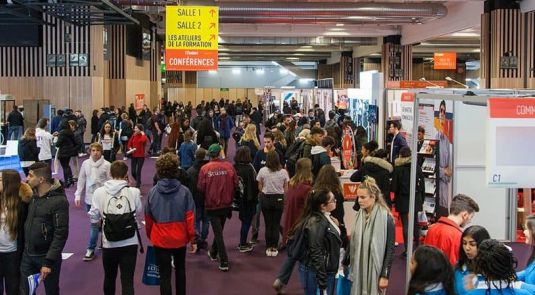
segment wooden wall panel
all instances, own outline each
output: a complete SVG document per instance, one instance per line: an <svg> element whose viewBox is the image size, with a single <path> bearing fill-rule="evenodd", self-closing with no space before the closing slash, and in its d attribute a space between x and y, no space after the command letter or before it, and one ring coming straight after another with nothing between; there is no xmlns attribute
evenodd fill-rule
<svg viewBox="0 0 535 295"><path fill-rule="evenodd" d="M104 77L105 70L104 69L105 66L104 61L103 49L104 45L104 30L103 26L99 25L100 26L91 26L90 33L91 46L90 47L90 55L91 59L90 68L91 76L96 77Z"/></svg>
<svg viewBox="0 0 535 295"><path fill-rule="evenodd" d="M369 71L376 70L380 72L382 72L382 70L381 63L363 63L363 71Z"/></svg>
<svg viewBox="0 0 535 295"><path fill-rule="evenodd" d="M161 85L160 81L151 81L150 84L150 97L146 97L145 99L146 103L148 106L152 106L157 104L160 97L162 96L161 91Z"/></svg>
<svg viewBox="0 0 535 295"><path fill-rule="evenodd" d="M212 88L212 94L210 99L206 101L211 101L212 99L216 99L217 102L222 96L223 98L223 92L218 88Z"/></svg>
<svg viewBox="0 0 535 295"><path fill-rule="evenodd" d="M200 104L203 99L204 101L204 93L207 92L211 92L211 89L204 88L202 89L197 89L195 99L186 99L188 100L183 104L187 104L187 101L191 101L195 108L198 104Z"/></svg>
<svg viewBox="0 0 535 295"><path fill-rule="evenodd" d="M485 89L490 88L490 43L491 45L490 36L490 13L485 13L481 15L481 27L480 50L480 88Z"/></svg>
<svg viewBox="0 0 535 295"><path fill-rule="evenodd" d="M526 88L531 89L535 89L535 12L531 12L526 14L526 49L525 53L527 56L526 60L528 72L527 70L526 74L526 78L527 83Z"/></svg>
<svg viewBox="0 0 535 295"><path fill-rule="evenodd" d="M243 88L238 88L240 89L236 89L236 97L239 98L244 98L248 96L247 93L247 89ZM233 100L232 98L231 101Z"/></svg>
<svg viewBox="0 0 535 295"><path fill-rule="evenodd" d="M107 106L113 105L116 106L120 106L125 104L126 100L126 80L124 79L110 79L109 81L110 85L109 92L109 96L110 98Z"/></svg>

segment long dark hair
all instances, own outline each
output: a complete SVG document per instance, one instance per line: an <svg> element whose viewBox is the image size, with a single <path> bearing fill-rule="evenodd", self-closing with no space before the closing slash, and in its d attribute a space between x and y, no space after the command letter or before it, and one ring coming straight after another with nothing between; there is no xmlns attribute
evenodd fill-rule
<svg viewBox="0 0 535 295"><path fill-rule="evenodd" d="M532 248L530 256L527 263L528 265L535 260L535 242L534 244L535 238L535 215L531 215L526 218L526 222L528 231L531 236L531 248Z"/></svg>
<svg viewBox="0 0 535 295"><path fill-rule="evenodd" d="M475 271L475 258L471 262L468 258L462 246L463 240L467 236L472 238L476 243L478 248L481 243L485 240L490 238L488 231L482 226L475 225L469 227L465 229L461 237L461 246L459 250L459 257L458 261L456 265L456 269L462 270L463 265L467 264L471 271Z"/></svg>
<svg viewBox="0 0 535 295"><path fill-rule="evenodd" d="M199 123L197 131L197 142L203 142L205 136L211 135L215 134L214 129L212 125L212 121L209 119L204 119Z"/></svg>
<svg viewBox="0 0 535 295"><path fill-rule="evenodd" d="M20 200L19 194L19 190L21 185L21 181L20 174L16 170L8 169L0 171L2 178L2 182L3 190L0 194L0 213L5 213L5 228L8 230L11 240L16 240L18 233L18 227L24 225L18 225L18 207Z"/></svg>
<svg viewBox="0 0 535 295"><path fill-rule="evenodd" d="M301 228L304 224L306 220L316 213L321 213L321 204L328 204L330 198L329 193L330 195L331 191L327 189L321 189L319 190L311 189L305 200L305 204L302 213L292 227L288 232L288 237L292 237L295 233L297 229Z"/></svg>
<svg viewBox="0 0 535 295"><path fill-rule="evenodd" d="M441 283L443 284L443 288L447 295L454 295L454 273L450 262L443 252L439 249L428 245L424 245L415 250L413 258L416 263L416 268L413 273L410 280L407 295L426 294L425 289L432 285Z"/></svg>
<svg viewBox="0 0 535 295"><path fill-rule="evenodd" d="M321 168L312 188L317 189L328 188L331 192L342 195L342 188L341 183L333 165L326 165Z"/></svg>
<svg viewBox="0 0 535 295"><path fill-rule="evenodd" d="M275 151L269 151L266 156L266 160L265 167L266 167L272 172L276 172L282 169L281 167L280 160L278 153Z"/></svg>
<svg viewBox="0 0 535 295"><path fill-rule="evenodd" d="M477 258L475 258L478 272L482 274L485 278L485 282L488 288L487 294L490 294L491 284L492 281L507 281L507 286L505 287L500 284L500 286L493 286L500 290L511 287L513 283L517 280L517 277L515 269L518 263L517 259L514 257L512 252L502 243L494 239L486 239L479 245Z"/></svg>

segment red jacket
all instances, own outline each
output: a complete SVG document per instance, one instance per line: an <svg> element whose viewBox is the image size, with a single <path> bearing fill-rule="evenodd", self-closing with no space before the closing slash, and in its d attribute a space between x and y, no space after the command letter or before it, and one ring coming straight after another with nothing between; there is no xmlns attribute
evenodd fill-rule
<svg viewBox="0 0 535 295"><path fill-rule="evenodd" d="M456 264L458 259L461 242L462 231L460 227L453 221L445 217L441 217L437 223L430 227L427 233L424 244L433 246L438 248L442 250L446 255L449 259L453 266Z"/></svg>
<svg viewBox="0 0 535 295"><path fill-rule="evenodd" d="M238 188L239 182L235 169L230 163L222 161L218 159L214 159L202 167L200 171L197 186L198 191L205 195L205 202L206 210L213 210L227 208L231 207L235 190Z"/></svg>
<svg viewBox="0 0 535 295"><path fill-rule="evenodd" d="M130 140L128 142L128 150L135 148L137 149L133 153L128 155L130 157L136 157L138 158L145 157L145 147L148 140L146 136L140 133L131 136Z"/></svg>
<svg viewBox="0 0 535 295"><path fill-rule="evenodd" d="M302 213L304 206L306 197L308 193L312 187L309 183L298 183L296 187L288 186L288 190L285 197L284 219L282 244L286 246L287 233L292 227Z"/></svg>

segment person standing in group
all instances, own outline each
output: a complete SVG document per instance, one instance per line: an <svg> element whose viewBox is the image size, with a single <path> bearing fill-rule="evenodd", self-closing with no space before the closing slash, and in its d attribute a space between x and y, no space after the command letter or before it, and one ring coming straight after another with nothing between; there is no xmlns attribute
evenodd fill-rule
<svg viewBox="0 0 535 295"><path fill-rule="evenodd" d="M66 197L64 188L58 180L52 178L52 172L49 164L42 162L37 162L30 166L27 182L36 193L29 205L28 216L24 225L24 252L22 256L20 271L21 277L21 294L29 294L28 276L38 273L42 274L40 279L45 285L46 295L59 295L59 283L62 260L62 252L69 234L69 203Z"/></svg>
<svg viewBox="0 0 535 295"><path fill-rule="evenodd" d="M212 124L209 120L204 119L199 123L198 128L194 136L196 139L196 144L203 148L203 149L208 150L211 145L219 142L218 136L216 132L214 130Z"/></svg>
<svg viewBox="0 0 535 295"><path fill-rule="evenodd" d="M282 242L282 246L286 246L287 242L287 234L301 215L305 206L306 197L311 189L311 185L313 180L313 175L311 171L311 161L307 158L300 158L296 164L295 175L290 179L288 189L285 196L284 220ZM295 263L298 261L289 255L286 256L278 274L277 278L272 285L279 295L284 293L284 288L288 283L292 273Z"/></svg>
<svg viewBox="0 0 535 295"><path fill-rule="evenodd" d="M450 209L450 213L448 217L441 217L435 225L429 228L425 239L424 244L434 246L442 250L454 266L457 261L459 252L461 245L462 228L466 226L470 223L476 212L479 212L479 205L471 198L463 194L458 194L453 199Z"/></svg>
<svg viewBox="0 0 535 295"><path fill-rule="evenodd" d="M80 157L85 155L86 153L84 141L84 134L86 130L87 126L87 121L84 116L81 110L77 110L75 113L77 126L75 133L75 137L76 136L80 146L79 154L78 154Z"/></svg>
<svg viewBox="0 0 535 295"><path fill-rule="evenodd" d="M315 179L318 175L321 168L327 165L331 165L331 161L330 152L331 148L335 143L334 138L330 136L326 136L321 140L321 144L316 146L312 147L311 152L309 158L312 162L312 171Z"/></svg>
<svg viewBox="0 0 535 295"><path fill-rule="evenodd" d="M395 238L395 224L389 208L384 201L381 191L376 182L373 178L367 177L361 183L357 190L358 201L360 208L356 215L349 246L342 263L345 267L350 266L350 272L347 277L353 282L351 294L365 294L374 295L384 293L388 286L388 281L394 256Z"/></svg>
<svg viewBox="0 0 535 295"><path fill-rule="evenodd" d="M410 268L411 278L409 282L407 295L455 295L453 269L447 258L441 250L431 246L423 246L415 250L410 263Z"/></svg>
<svg viewBox="0 0 535 295"><path fill-rule="evenodd" d="M199 147L195 153L195 161L192 167L187 170L187 174L189 179L189 188L191 193L192 193L195 204L195 229L196 235L197 253L202 249L207 249L208 245L206 241L207 240L210 223L210 217L207 215L205 203L205 195L198 190L197 187L200 169L209 162L206 158L207 154L206 150Z"/></svg>
<svg viewBox="0 0 535 295"><path fill-rule="evenodd" d="M478 248L483 241L491 238L487 230L483 226L474 225L465 229L461 237L461 242L462 246L459 250L459 258L455 266L455 270L454 274L455 278L455 290L457 295L464 295L469 291L465 289L464 283L468 276L474 277L476 275L480 281L481 276L477 276L477 270L476 268L475 259L478 253Z"/></svg>
<svg viewBox="0 0 535 295"><path fill-rule="evenodd" d="M76 207L81 207L81 195L85 187L85 208L88 213L91 208L92 198L95 190L103 186L107 180L111 180L110 171L110 163L102 157L103 149L101 143L92 143L89 148L90 155L89 159L85 160L82 164L77 185L77 189L75 192L75 203ZM90 261L94 258L100 227L91 222L90 225L89 241L86 250L85 256L83 257L83 261Z"/></svg>
<svg viewBox="0 0 535 295"><path fill-rule="evenodd" d="M131 103L128 110L128 116L131 120L134 125L135 125L142 122L138 122L138 117L136 109L134 106L134 103Z"/></svg>
<svg viewBox="0 0 535 295"><path fill-rule="evenodd" d="M98 124L99 120L98 113L99 111L96 109L94 109L92 114L91 121L91 135L92 133L91 143L96 142L98 138L98 134L100 130L98 128Z"/></svg>
<svg viewBox="0 0 535 295"><path fill-rule="evenodd" d="M119 131L118 134L122 147L123 156L126 157L127 147L128 142L134 132L133 131L134 127L133 123L125 112L121 114L120 118L121 118L119 123L118 124Z"/></svg>
<svg viewBox="0 0 535 295"><path fill-rule="evenodd" d="M139 189L128 187L128 165L123 161L115 161L108 169L112 179L105 181L103 185L95 190L88 215L92 224L97 228L103 224L106 228L107 218L111 215L118 215L125 216L125 214L134 213L134 217L142 212L142 207ZM104 228L102 235L102 260L104 271L104 283L103 285L104 295L115 295L117 273L119 268L121 272L121 282L122 290L121 294L126 295L134 295L134 276L137 257L137 251L139 238L137 230L132 233L121 233L122 237L107 236L108 231ZM94 148L91 148L92 157L95 153Z"/></svg>
<svg viewBox="0 0 535 295"><path fill-rule="evenodd" d="M287 172L281 166L278 153L274 150L267 153L265 165L258 173L257 178L261 201L260 202L266 228L265 232L266 246L266 255L270 257L276 257L278 253L279 232L280 224L284 207L284 195L288 188L288 184L289 178Z"/></svg>
<svg viewBox="0 0 535 295"><path fill-rule="evenodd" d="M0 170L0 201L2 208L0 215L0 226L3 230L0 233L0 271L2 275L0 282L0 294L4 294L4 288L7 295L16 295L20 294L20 263L24 247L24 223L27 217L29 204L33 195L33 191L27 183L21 183L21 178L18 171L10 169Z"/></svg>
<svg viewBox="0 0 535 295"><path fill-rule="evenodd" d="M257 128L255 124L248 124L245 128L245 132L241 138L239 142L239 146L245 146L249 148L251 159L255 159L254 158L257 152L260 148L261 147L256 134L256 128Z"/></svg>
<svg viewBox="0 0 535 295"><path fill-rule="evenodd" d="M239 205L239 218L241 222L240 241L238 246L238 250L243 253L252 251L254 247L247 242L247 237L252 221L258 199L258 184L256 178L257 174L252 164L249 148L244 146L237 149L235 159L234 167L239 178L240 182L240 186L238 190L236 190L236 195L235 199Z"/></svg>
<svg viewBox="0 0 535 295"><path fill-rule="evenodd" d="M195 153L197 149L197 145L192 141L193 133L191 130L187 130L184 135L184 141L180 148L178 152L180 159L180 165L182 169L187 170L192 166L195 159Z"/></svg>
<svg viewBox="0 0 535 295"><path fill-rule="evenodd" d="M220 109L221 113L218 117L217 116L216 123L217 129L220 134L220 143L223 147L223 148L225 155L227 155L228 147L228 142L231 135L231 130L234 126L233 120L232 119L227 113L225 108L224 107Z"/></svg>
<svg viewBox="0 0 535 295"><path fill-rule="evenodd" d="M39 153L40 151L37 145L36 136L36 132L34 128L27 128L24 134L19 141L18 148L18 152L20 159L20 163L26 177L27 177L29 172L28 167L39 160Z"/></svg>
<svg viewBox="0 0 535 295"><path fill-rule="evenodd" d="M69 164L71 157L77 156L77 143L73 131L75 127L76 123L73 121L62 121L60 125L60 131L58 135L56 143L56 147L59 149L57 153L57 157L59 160L63 171L64 179L64 184L65 188L69 188L74 182L73 176L71 168Z"/></svg>
<svg viewBox="0 0 535 295"><path fill-rule="evenodd" d="M106 161L111 162L115 161L115 155L118 150L120 146L118 133L113 129L111 122L105 122L102 127L102 129L98 137L98 142L102 144L103 148L103 155Z"/></svg>
<svg viewBox="0 0 535 295"><path fill-rule="evenodd" d="M36 130L36 134L37 146L39 149L39 161L45 162L51 165L52 161L52 151L54 136L46 130L49 120L48 118L41 118L38 122Z"/></svg>
<svg viewBox="0 0 535 295"><path fill-rule="evenodd" d="M144 127L144 131L149 140L150 142L151 140L150 136L151 130L146 126L150 124L150 120L152 116L152 114L147 106L148 105L143 105L143 108L139 114L138 119L138 120L142 121L140 122Z"/></svg>
<svg viewBox="0 0 535 295"><path fill-rule="evenodd" d="M131 173L133 177L136 182L136 187L140 188L141 184L142 170L145 159L146 150L145 150L146 144L148 140L144 133L142 124L137 124L134 128L134 133L128 142L128 155L131 159Z"/></svg>
<svg viewBox="0 0 535 295"><path fill-rule="evenodd" d="M19 140L23 132L24 124L24 118L20 112L19 111L18 106L14 105L13 106L12 110L9 114L7 118L8 129L7 140Z"/></svg>
<svg viewBox="0 0 535 295"><path fill-rule="evenodd" d="M403 238L405 247L405 251L401 254L404 259L407 255L408 231L409 213L411 165L412 159L410 147L403 147L400 151L400 155L395 161L395 166L392 179L391 190L395 196L394 202L396 210L399 214L403 229ZM425 190L425 186L423 173L420 167L417 164L416 169L416 190L414 206L414 222L413 229L414 249L418 248L420 241L420 236L418 224L418 212L423 211L423 201Z"/></svg>
<svg viewBox="0 0 535 295"><path fill-rule="evenodd" d="M391 163L395 163L395 160L399 155L401 148L408 145L405 138L401 133L400 131L402 126L400 122L398 121L394 121L390 123L388 133L393 135L390 149L390 158L389 158Z"/></svg>
<svg viewBox="0 0 535 295"><path fill-rule="evenodd" d="M237 174L233 166L229 163L220 160L221 146L216 143L210 146L208 150L212 160L200 169L197 187L200 192L204 194L206 198L205 202L206 208L214 234L214 240L211 250L207 252L209 257L212 261L216 261L219 254L220 262L219 269L225 271L229 271L228 257L226 251L223 235L223 231L226 219L231 209L234 194L239 185Z"/></svg>
<svg viewBox="0 0 535 295"><path fill-rule="evenodd" d="M525 243L531 247L531 252L525 270L521 271L517 273L518 279L529 284L535 285L535 225L535 215L531 215L526 218L525 224L524 222L523 227L523 231L525 238Z"/></svg>
<svg viewBox="0 0 535 295"><path fill-rule="evenodd" d="M160 110L157 106L153 109L153 113L150 119L151 129L153 141L150 150L151 154L157 156L160 154L161 150L161 143L163 135L163 127L161 123L162 117L165 116L160 113Z"/></svg>
<svg viewBox="0 0 535 295"><path fill-rule="evenodd" d="M333 294L335 285L335 276L338 271L340 258L340 251L341 241L340 236L339 221L330 214L336 208L336 200L333 194L327 189L312 190L308 197L302 214L288 234L289 237L297 241L302 234L304 240L301 251L304 252L303 257L299 261L299 279L305 295L328 294Z"/></svg>

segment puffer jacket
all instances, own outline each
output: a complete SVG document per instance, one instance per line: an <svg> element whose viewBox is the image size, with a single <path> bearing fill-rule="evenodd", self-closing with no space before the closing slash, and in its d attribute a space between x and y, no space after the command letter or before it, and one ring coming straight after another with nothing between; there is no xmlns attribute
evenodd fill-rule
<svg viewBox="0 0 535 295"><path fill-rule="evenodd" d="M303 233L305 236L305 241L307 252L304 261L300 261L308 267L313 269L316 275L317 282L320 289L326 289L327 285L327 273L335 273L338 271L340 258L340 250L342 242L339 234L330 222L328 221L326 216L315 212L305 223Z"/></svg>
<svg viewBox="0 0 535 295"><path fill-rule="evenodd" d="M37 256L46 255L45 259L44 266L51 268L56 261L60 261L62 258L61 254L67 240L69 232L69 204L63 187L58 179L52 179L52 186L48 192L42 196L34 196L29 206L28 216L24 226L24 230L25 244L24 242L25 252L30 256Z"/></svg>
<svg viewBox="0 0 535 295"><path fill-rule="evenodd" d="M70 129L70 125L64 121L60 122L60 131L58 135L56 143L56 147L59 148L58 154L58 158L69 158L77 155L78 147L73 131Z"/></svg>
<svg viewBox="0 0 535 295"><path fill-rule="evenodd" d="M18 150L19 156L21 161L39 161L39 154L40 150L37 146L37 141L34 139L20 139L19 142Z"/></svg>
<svg viewBox="0 0 535 295"><path fill-rule="evenodd" d="M227 208L231 207L235 191L239 187L239 182L236 171L230 163L222 161L218 159L212 159L212 161L204 166L200 169L197 187L198 191L205 195L205 202L206 210L214 210Z"/></svg>
<svg viewBox="0 0 535 295"><path fill-rule="evenodd" d="M363 159L363 163L362 168L357 171L351 175L350 180L353 182L360 182L364 180L365 176L369 176L375 179L383 195L384 200L391 209L392 205L392 202L390 198L390 178L393 168L391 164L387 161L383 159L375 157L367 157ZM357 212L360 208L358 202L355 202L354 208Z"/></svg>
<svg viewBox="0 0 535 295"><path fill-rule="evenodd" d="M409 213L410 180L410 176L412 157L398 157L395 161L395 166L392 179L391 189L395 196L394 202L396 207L396 211L400 213ZM416 164L417 174L416 196L415 199L415 211L418 212L423 210L423 202L422 197L425 192L425 186L423 173L420 167Z"/></svg>
<svg viewBox="0 0 535 295"><path fill-rule="evenodd" d="M29 204L32 200L33 192L30 186L25 183L21 183L19 190L19 196L21 200L18 205L18 212L17 235L17 253L20 260L24 250L25 240L24 229L24 225L28 215L28 210Z"/></svg>

